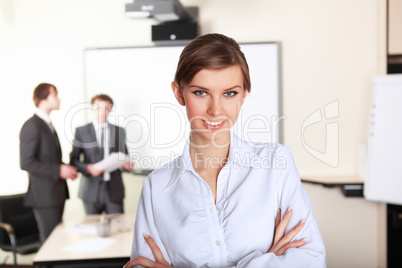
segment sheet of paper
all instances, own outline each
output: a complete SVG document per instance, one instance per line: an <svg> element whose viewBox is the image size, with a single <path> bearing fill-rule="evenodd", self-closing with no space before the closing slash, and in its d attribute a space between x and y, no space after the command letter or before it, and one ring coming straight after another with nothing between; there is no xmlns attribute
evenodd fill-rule
<svg viewBox="0 0 402 268"><path fill-rule="evenodd" d="M94 168L108 172L111 172L119 168L125 163L129 161L130 159L128 155L121 152L116 152L118 153L112 153L107 157L100 161L94 164Z"/></svg>
<svg viewBox="0 0 402 268"><path fill-rule="evenodd" d="M96 226L94 225L77 224L71 227L65 228L64 227L63 232L81 233L86 234L96 235L97 233Z"/></svg>
<svg viewBox="0 0 402 268"><path fill-rule="evenodd" d="M117 239L107 238L88 238L80 241L69 246L63 248L63 250L67 251L80 252L95 252L100 251L108 247L117 241L115 240Z"/></svg>

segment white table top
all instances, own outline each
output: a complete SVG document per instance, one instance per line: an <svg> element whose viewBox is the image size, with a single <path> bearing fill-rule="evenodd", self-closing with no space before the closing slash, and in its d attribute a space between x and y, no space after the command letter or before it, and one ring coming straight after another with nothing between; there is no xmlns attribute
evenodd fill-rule
<svg viewBox="0 0 402 268"><path fill-rule="evenodd" d="M79 232L79 227L88 230L93 230L96 226L96 222L100 221L100 215L89 215L82 218L61 223L57 225L34 258L34 263L57 261L86 260L95 259L104 259L125 258L130 257L132 244L135 215L117 214L112 214L105 217L111 219L111 231L108 237L102 238L96 234L92 234L88 232ZM66 248L76 245L76 243L93 239L107 239L111 244L103 249L97 251L87 252L81 252L78 250L66 250ZM102 242L107 240L96 240Z"/></svg>
<svg viewBox="0 0 402 268"><path fill-rule="evenodd" d="M301 178L302 182L307 182L320 184L333 185L341 185L360 184L364 184L364 179L360 178L357 176L305 176Z"/></svg>

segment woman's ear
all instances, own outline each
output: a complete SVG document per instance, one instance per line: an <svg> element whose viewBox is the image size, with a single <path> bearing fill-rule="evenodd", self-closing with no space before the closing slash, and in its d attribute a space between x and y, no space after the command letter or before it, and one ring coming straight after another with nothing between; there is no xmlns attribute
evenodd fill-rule
<svg viewBox="0 0 402 268"><path fill-rule="evenodd" d="M241 100L241 101L242 106L244 102L248 92L245 88L243 94L244 92L244 94Z"/></svg>
<svg viewBox="0 0 402 268"><path fill-rule="evenodd" d="M185 103L182 92L179 87L179 86L176 82L172 82L171 87L176 98L180 105L185 106Z"/></svg>

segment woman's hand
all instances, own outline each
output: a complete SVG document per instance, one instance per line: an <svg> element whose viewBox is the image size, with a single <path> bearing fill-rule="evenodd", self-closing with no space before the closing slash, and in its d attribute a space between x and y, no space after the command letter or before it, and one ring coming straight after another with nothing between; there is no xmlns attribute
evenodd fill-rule
<svg viewBox="0 0 402 268"><path fill-rule="evenodd" d="M147 258L141 256L129 261L123 268L130 268L135 266L138 265L148 268L171 268L170 264L165 260L163 255L159 248L154 241L152 237L147 234L144 234L144 238L146 242L150 248L154 257L156 261L153 261Z"/></svg>
<svg viewBox="0 0 402 268"><path fill-rule="evenodd" d="M279 208L276 218L275 225L274 241L271 249L267 252L273 252L277 256L283 255L287 249L292 248L297 248L305 244L306 240L305 238L300 240L294 241L289 243L303 228L305 224L305 220L302 220L301 222L285 235L285 231L292 216L293 212L291 208L289 208L281 221L281 212Z"/></svg>

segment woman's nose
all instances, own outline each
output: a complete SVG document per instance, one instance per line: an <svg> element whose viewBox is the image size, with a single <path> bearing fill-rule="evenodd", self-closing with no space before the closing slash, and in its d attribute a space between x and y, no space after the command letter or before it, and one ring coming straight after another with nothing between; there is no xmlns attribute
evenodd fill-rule
<svg viewBox="0 0 402 268"><path fill-rule="evenodd" d="M212 98L209 104L208 110L208 114L215 117L221 115L222 111L221 103L220 102L219 98Z"/></svg>

